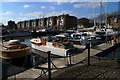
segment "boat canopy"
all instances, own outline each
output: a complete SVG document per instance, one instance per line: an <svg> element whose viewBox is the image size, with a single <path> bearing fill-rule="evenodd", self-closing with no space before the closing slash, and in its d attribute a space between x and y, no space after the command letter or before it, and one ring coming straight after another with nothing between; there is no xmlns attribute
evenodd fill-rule
<svg viewBox="0 0 120 80"><path fill-rule="evenodd" d="M10 45L20 44L20 41L18 40L9 40L8 44L9 42L9 46Z"/></svg>

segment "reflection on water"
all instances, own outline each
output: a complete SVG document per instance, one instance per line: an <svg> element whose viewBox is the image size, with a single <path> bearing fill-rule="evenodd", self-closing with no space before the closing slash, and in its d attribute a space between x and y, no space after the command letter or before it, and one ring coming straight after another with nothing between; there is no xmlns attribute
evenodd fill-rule
<svg viewBox="0 0 120 80"><path fill-rule="evenodd" d="M26 57L20 59L12 60L13 61L9 60L4 60L4 58L2 64L3 68L3 72L2 70L3 77L9 76L14 74L19 73L26 70L27 69L28 69L34 66L35 64L34 63L34 59L33 61L34 57L37 61L38 66L39 65L45 63L46 61L47 55L48 57L47 53L36 50L31 48L32 54ZM106 58L114 59L120 57L120 47L118 48L109 54L104 57ZM29 47L30 45L30 41L31 37L17 37L15 38L11 38L12 39L17 39L21 41L23 43L28 45ZM56 59L60 57L53 55L50 55L54 58L50 58L53 59L51 60ZM10 38L6 38L6 39L10 39Z"/></svg>
<svg viewBox="0 0 120 80"><path fill-rule="evenodd" d="M2 63L2 77L5 78L8 76L9 76L19 73L28 69L37 65L39 65L45 63L46 63L47 59L47 55L48 57L47 53L36 50L31 48L31 50L32 54L28 56L22 58L11 60L4 60L3 58ZM20 40L20 42L28 45L29 47L30 45L30 41L31 37L17 37L15 38L5 38L8 39L16 39ZM54 58L51 58L52 61ZM35 62L33 61L36 60ZM51 56L53 56L52 54ZM56 57L55 55L54 57Z"/></svg>
<svg viewBox="0 0 120 80"><path fill-rule="evenodd" d="M112 59L119 58L120 58L120 47L119 47L107 55L103 57L106 58Z"/></svg>
<svg viewBox="0 0 120 80"><path fill-rule="evenodd" d="M37 65L39 65L45 63L45 61L41 59L45 59L43 58L48 56L47 55L43 55L45 56L41 55L43 56L37 55L42 53L40 51L36 51L31 49L31 51L35 51L31 53L35 53L28 56L16 59L12 60L6 60L2 59L2 77L4 78L11 75L19 73L30 68L35 66L36 65L34 61L34 57L36 59ZM8 39L16 39L20 40L20 42L25 44L29 46L30 46L30 41L31 37L16 37L14 38L5 38ZM38 53L38 54L34 54L37 53Z"/></svg>

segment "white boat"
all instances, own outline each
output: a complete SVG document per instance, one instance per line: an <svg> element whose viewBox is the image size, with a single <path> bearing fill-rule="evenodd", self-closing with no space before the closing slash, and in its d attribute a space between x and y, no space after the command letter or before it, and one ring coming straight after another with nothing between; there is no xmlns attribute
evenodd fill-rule
<svg viewBox="0 0 120 80"><path fill-rule="evenodd" d="M105 36L117 36L118 35L118 31L114 31L113 29L106 29L106 33Z"/></svg>
<svg viewBox="0 0 120 80"><path fill-rule="evenodd" d="M84 49L85 49L87 44L91 43L92 44L98 44L98 43L100 39L101 38L99 38L95 36L88 35L87 33L82 32L80 33L74 33L70 36L72 37L68 39L72 42L73 42L74 45L79 48Z"/></svg>
<svg viewBox="0 0 120 80"><path fill-rule="evenodd" d="M40 37L36 38L33 38L30 40L32 48L45 52L51 51L52 54L65 57L66 56L68 55L66 54L70 54L74 52L75 52L76 48L70 43L66 41L62 41L62 38L57 38L53 39L50 37L46 38L48 37L43 37L39 38Z"/></svg>
<svg viewBox="0 0 120 80"><path fill-rule="evenodd" d="M107 37L109 41L111 38L111 36L117 36L119 34L118 31L114 31L113 29L109 28L102 28L102 30L99 30L95 31L95 35L101 38L103 40L101 41L106 41L106 39Z"/></svg>

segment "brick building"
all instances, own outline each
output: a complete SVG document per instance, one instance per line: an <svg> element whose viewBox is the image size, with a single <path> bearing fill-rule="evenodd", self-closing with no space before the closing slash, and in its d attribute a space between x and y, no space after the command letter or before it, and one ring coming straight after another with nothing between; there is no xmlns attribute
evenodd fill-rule
<svg viewBox="0 0 120 80"><path fill-rule="evenodd" d="M57 16L50 16L52 17L48 17L47 20L47 28L50 29L56 29L57 23Z"/></svg>
<svg viewBox="0 0 120 80"><path fill-rule="evenodd" d="M77 26L78 30L80 28L87 28L95 26L94 25L94 23L92 19L85 18L81 18L77 20ZM97 23L96 24L97 26Z"/></svg>
<svg viewBox="0 0 120 80"><path fill-rule="evenodd" d="M114 28L120 28L120 15L115 15L117 16L110 16L108 19L108 24Z"/></svg>
<svg viewBox="0 0 120 80"><path fill-rule="evenodd" d="M65 14L58 16L57 21L57 29L62 30L66 30L72 28L77 28L77 18L73 16L69 16L69 14L63 15Z"/></svg>
<svg viewBox="0 0 120 80"><path fill-rule="evenodd" d="M33 19L34 20L21 21L17 23L19 29L20 28L32 28L35 29L33 28L38 29L47 29L45 28L50 29L65 30L71 28L77 28L77 18L73 16L69 16L69 14L63 15L65 14L58 16L59 17L55 16L52 16L47 18Z"/></svg>

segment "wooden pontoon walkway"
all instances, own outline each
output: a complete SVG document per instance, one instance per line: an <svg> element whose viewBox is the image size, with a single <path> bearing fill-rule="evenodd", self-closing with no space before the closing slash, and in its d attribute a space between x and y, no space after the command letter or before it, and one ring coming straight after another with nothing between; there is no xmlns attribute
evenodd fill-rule
<svg viewBox="0 0 120 80"><path fill-rule="evenodd" d="M12 79L16 77L16 79L19 78L17 79L22 78L31 78L35 79L39 77L40 76L40 72L43 70L39 69L32 68L30 69L15 75L8 77L8 79ZM111 45L111 43L105 43L98 45L93 48L90 49L90 56L93 56L97 54L106 50L112 49L114 46ZM88 57L88 49L85 50L81 53L77 54L73 56L71 56L71 62L72 64L76 64L82 61L86 58ZM61 68L65 68L66 67L67 59L68 58L59 58L57 59L52 61L58 69ZM41 67L47 68L48 67L48 63L44 64L38 66ZM51 71L53 72L57 70L57 69L53 70Z"/></svg>

